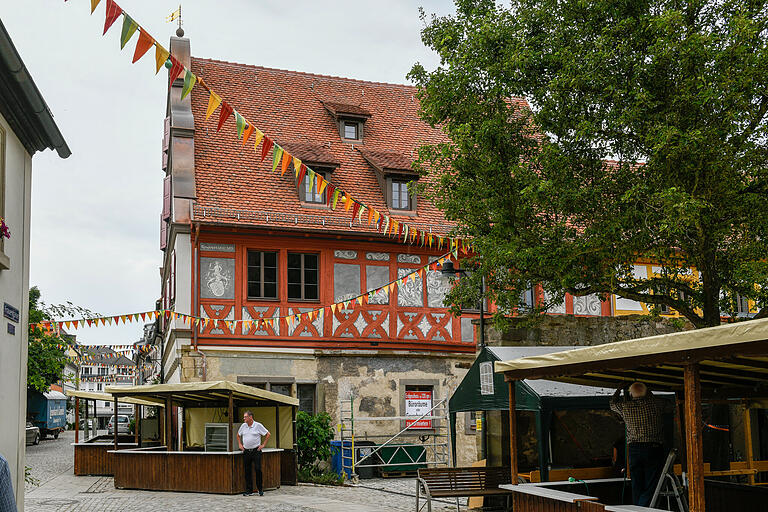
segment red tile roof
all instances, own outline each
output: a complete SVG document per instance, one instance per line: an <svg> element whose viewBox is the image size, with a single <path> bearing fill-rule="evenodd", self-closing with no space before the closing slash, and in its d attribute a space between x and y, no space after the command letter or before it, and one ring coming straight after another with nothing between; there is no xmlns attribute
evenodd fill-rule
<svg viewBox="0 0 768 512"><path fill-rule="evenodd" d="M359 201L395 219L428 232L445 234L451 227L439 210L427 201L420 198L416 216L405 216L387 208L375 171L358 149L395 168L409 168L418 146L447 140L445 134L419 120L416 88L404 85L371 82L224 62L192 57L192 70L238 111L281 146L295 148L297 157L321 163L332 159L340 165L333 173L330 181ZM195 173L197 197L194 215L197 220L214 223L235 223L264 226L374 233L374 228L356 223L350 228L351 212L339 205L335 211L304 207L299 200L292 168L284 176L272 171L271 155L260 163L261 146L256 154L251 143L244 148L237 138L234 120L228 120L220 132L216 131L219 111L205 121L208 94L201 86L192 91L192 109L195 120ZM365 123L364 140L353 143L341 141L336 121L322 103L332 101L342 104L355 105L372 115Z"/></svg>
<svg viewBox="0 0 768 512"><path fill-rule="evenodd" d="M376 168L383 170L389 169L394 170L401 170L412 171L411 160L398 153L371 149L365 149L358 147L358 149L364 158Z"/></svg>
<svg viewBox="0 0 768 512"><path fill-rule="evenodd" d="M307 164L313 163L316 164L329 164L337 167L341 162L336 158L327 145L325 146L318 144L295 142L281 142L280 145L283 149L288 151L292 155L298 158Z"/></svg>
<svg viewBox="0 0 768 512"><path fill-rule="evenodd" d="M354 116L370 117L372 115L369 111L357 104L340 103L328 101L323 101L323 105L336 117L340 114L350 114Z"/></svg>

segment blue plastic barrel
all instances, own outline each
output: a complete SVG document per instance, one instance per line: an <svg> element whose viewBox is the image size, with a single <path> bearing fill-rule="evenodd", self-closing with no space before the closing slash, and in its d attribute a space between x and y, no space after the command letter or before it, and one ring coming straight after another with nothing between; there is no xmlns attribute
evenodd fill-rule
<svg viewBox="0 0 768 512"><path fill-rule="evenodd" d="M341 476L344 473L346 473L346 477L351 479L352 450L351 449L352 445L351 441L344 441L344 445L342 450L342 442L339 440L333 440L330 442L331 446L331 466L333 471ZM348 467L343 467L345 465Z"/></svg>

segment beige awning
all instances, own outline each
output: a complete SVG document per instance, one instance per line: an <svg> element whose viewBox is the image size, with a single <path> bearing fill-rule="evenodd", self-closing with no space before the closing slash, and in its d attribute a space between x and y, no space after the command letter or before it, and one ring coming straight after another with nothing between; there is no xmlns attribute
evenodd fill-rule
<svg viewBox="0 0 768 512"><path fill-rule="evenodd" d="M151 400L164 400L169 397L172 401L182 405L197 403L219 403L227 401L231 391L234 400L241 402L248 401L298 406L299 399L277 393L259 389L254 387L229 381L211 381L209 382L195 382L171 384L161 384L134 386L107 386L105 390L122 400L122 397L130 397Z"/></svg>
<svg viewBox="0 0 768 512"><path fill-rule="evenodd" d="M99 400L113 402L114 400L114 395L107 393L96 392L77 390L66 390L66 395L77 398L92 400ZM125 403L129 403L137 405L164 407L164 402L147 399L140 399L123 397L118 399L119 402Z"/></svg>
<svg viewBox="0 0 768 512"><path fill-rule="evenodd" d="M690 331L655 336L528 357L495 363L495 372L503 372L507 380L536 379L541 378L603 387L613 385L617 386L637 380L645 382L656 389L678 390L683 388L683 367L686 363L699 362L702 387L716 394L726 394L730 396L752 396L768 390L768 319L761 319Z"/></svg>

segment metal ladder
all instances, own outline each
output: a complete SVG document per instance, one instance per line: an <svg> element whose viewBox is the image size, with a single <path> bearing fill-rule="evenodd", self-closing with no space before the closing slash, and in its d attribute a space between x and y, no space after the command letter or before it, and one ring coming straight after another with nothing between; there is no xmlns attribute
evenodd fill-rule
<svg viewBox="0 0 768 512"><path fill-rule="evenodd" d="M670 502L670 498L674 497L677 503L679 512L688 512L689 510L684 488L678 477L674 472L674 462L677 452L674 448L669 453L651 501L648 506L651 508L655 508L657 502L660 497L667 497L667 505L669 508Z"/></svg>

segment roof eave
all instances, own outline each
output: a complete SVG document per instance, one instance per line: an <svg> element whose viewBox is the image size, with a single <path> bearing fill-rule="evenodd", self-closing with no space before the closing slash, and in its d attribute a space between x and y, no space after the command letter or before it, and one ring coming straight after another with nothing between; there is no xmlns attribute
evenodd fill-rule
<svg viewBox="0 0 768 512"><path fill-rule="evenodd" d="M30 154L50 148L55 150L61 158L69 158L71 151L63 137L44 99L23 62L1 20L0 22L0 110L15 133Z"/></svg>

